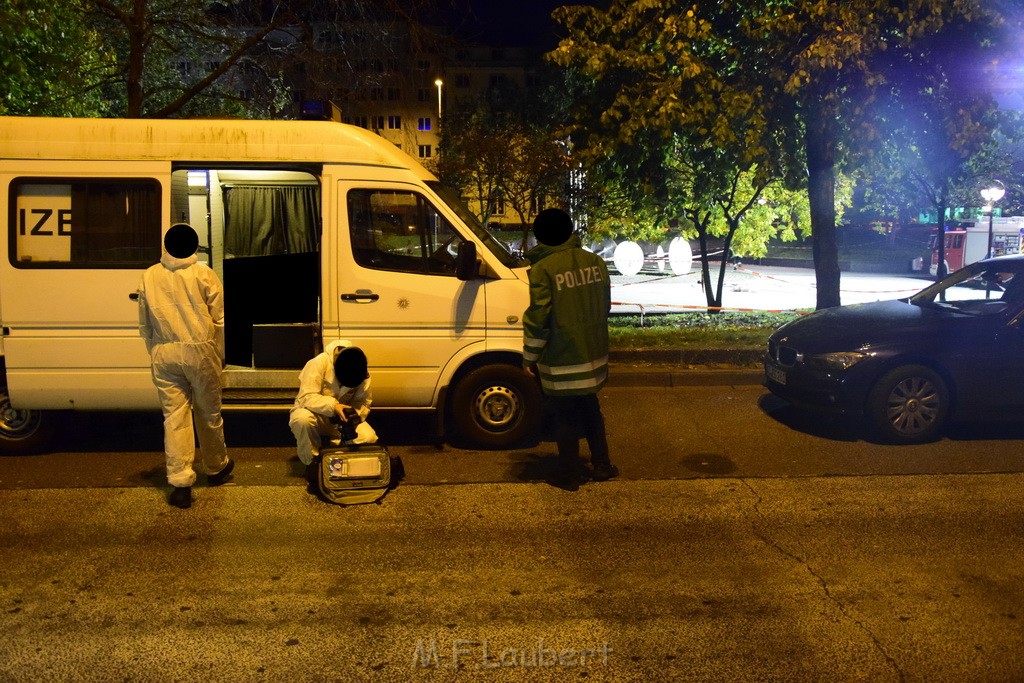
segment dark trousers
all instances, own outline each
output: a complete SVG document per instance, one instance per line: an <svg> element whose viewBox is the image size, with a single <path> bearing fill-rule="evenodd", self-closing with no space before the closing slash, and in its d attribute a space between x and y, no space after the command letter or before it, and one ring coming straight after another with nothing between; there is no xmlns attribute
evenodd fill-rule
<svg viewBox="0 0 1024 683"><path fill-rule="evenodd" d="M601 412L597 394L589 394L574 396L545 396L553 423L554 431L553 435L557 445L561 467L576 467L579 457L579 438L586 438L591 456L592 466L605 466L610 465L609 451L606 436L604 420Z"/></svg>

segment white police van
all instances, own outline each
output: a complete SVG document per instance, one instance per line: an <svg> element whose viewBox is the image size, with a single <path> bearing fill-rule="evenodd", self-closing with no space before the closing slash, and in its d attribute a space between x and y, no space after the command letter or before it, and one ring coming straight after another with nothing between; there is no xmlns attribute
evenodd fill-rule
<svg viewBox="0 0 1024 683"><path fill-rule="evenodd" d="M227 367L224 374L224 411L288 409L293 401L302 364L333 338L349 339L367 351L373 380L374 408L431 411L437 415L438 434L445 434L446 418L471 444L499 448L518 442L535 427L539 390L521 370L522 335L520 318L529 301L526 268L480 226L473 216L420 164L387 141L363 129L330 121L164 120L71 119L0 117L0 214L7 218L0 272L0 348L3 358L0 410L0 450L16 452L41 448L54 425L50 410L158 410L145 347L138 334L136 291L143 271L160 259L163 233L172 223L189 222L201 236L200 256L219 274L225 288Z"/></svg>

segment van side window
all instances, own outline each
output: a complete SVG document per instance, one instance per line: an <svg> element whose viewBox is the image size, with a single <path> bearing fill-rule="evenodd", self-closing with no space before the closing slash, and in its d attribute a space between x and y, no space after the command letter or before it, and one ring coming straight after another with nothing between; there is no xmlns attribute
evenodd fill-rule
<svg viewBox="0 0 1024 683"><path fill-rule="evenodd" d="M11 188L11 261L17 267L131 268L146 267L158 261L161 255L161 185L155 180L123 179L33 179L16 179Z"/></svg>
<svg viewBox="0 0 1024 683"><path fill-rule="evenodd" d="M417 193L402 191L368 189L349 191L348 196L348 214L353 253L357 264L368 268L454 276L456 255L462 238L430 202Z"/></svg>

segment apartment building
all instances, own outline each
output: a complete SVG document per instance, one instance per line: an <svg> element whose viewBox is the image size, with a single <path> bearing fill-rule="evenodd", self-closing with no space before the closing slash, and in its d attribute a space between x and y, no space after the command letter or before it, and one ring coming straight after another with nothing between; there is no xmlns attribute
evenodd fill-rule
<svg viewBox="0 0 1024 683"><path fill-rule="evenodd" d="M433 170L439 155L440 128L449 107L470 106L494 88L524 90L532 86L536 51L522 48L459 44L443 30L409 26L400 23L336 25L325 23L313 26L315 50L301 49L298 41L299 29L281 29L266 39L283 67L295 110L303 101L324 100L333 104L343 122L372 130ZM490 224L519 223L519 219L498 195L489 200ZM471 206L480 216L485 212Z"/></svg>

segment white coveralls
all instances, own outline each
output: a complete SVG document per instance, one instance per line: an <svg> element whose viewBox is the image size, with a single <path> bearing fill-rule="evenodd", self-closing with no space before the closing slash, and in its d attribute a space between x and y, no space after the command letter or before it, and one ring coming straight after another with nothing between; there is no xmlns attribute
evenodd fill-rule
<svg viewBox="0 0 1024 683"><path fill-rule="evenodd" d="M335 440L340 439L340 433L333 419L336 414L335 407L340 404L354 408L362 421L357 427L357 438L351 443L374 443L377 439L376 433L365 421L370 411L372 396L369 377L357 387L346 387L341 385L335 375L334 362L341 350L352 345L348 340L337 340L330 343L325 350L306 363L299 376L300 384L298 394L289 416L289 425L296 439L298 456L303 465L309 465L318 454L323 436Z"/></svg>
<svg viewBox="0 0 1024 683"><path fill-rule="evenodd" d="M175 487L191 487L197 477L193 467L195 452L194 418L206 474L216 474L226 466L228 459L224 438L221 411L221 376L224 353L224 310L222 286L216 274L207 265L198 263L196 254L179 259L165 252L159 262L144 273L139 290L139 328L151 357L153 379L161 401L164 420L164 437L168 483Z"/></svg>

